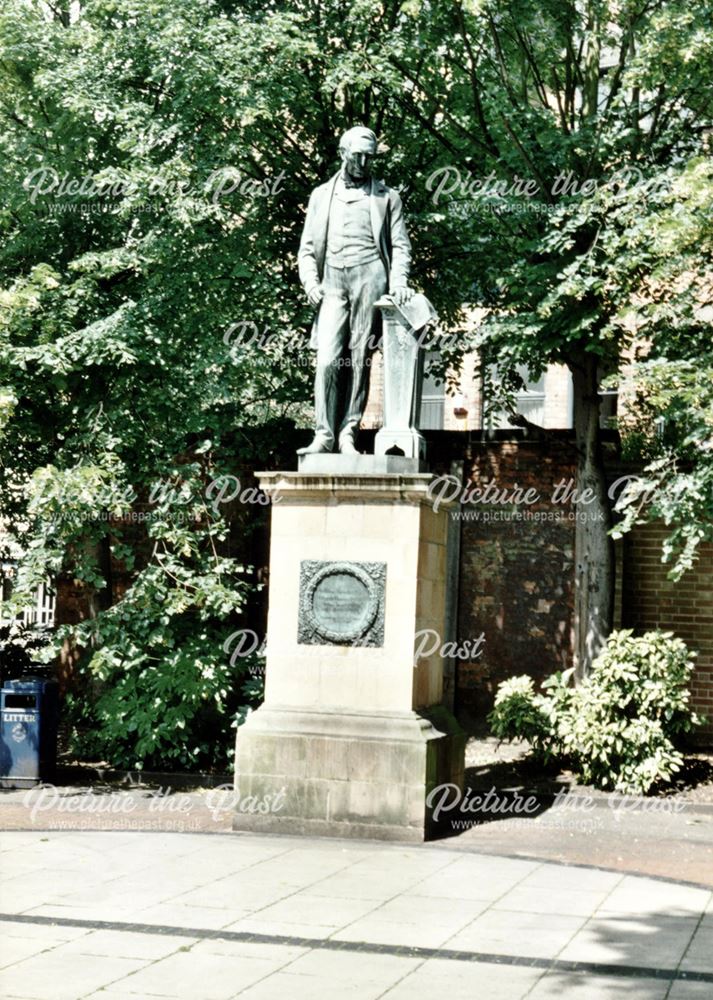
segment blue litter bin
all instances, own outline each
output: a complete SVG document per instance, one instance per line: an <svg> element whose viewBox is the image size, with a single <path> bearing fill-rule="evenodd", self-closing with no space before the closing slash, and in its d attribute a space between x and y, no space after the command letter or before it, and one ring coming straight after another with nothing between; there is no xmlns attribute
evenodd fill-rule
<svg viewBox="0 0 713 1000"><path fill-rule="evenodd" d="M55 776L58 717L58 686L56 681L27 677L7 682L0 692L0 787L11 788L26 788L41 782L52 782Z"/></svg>

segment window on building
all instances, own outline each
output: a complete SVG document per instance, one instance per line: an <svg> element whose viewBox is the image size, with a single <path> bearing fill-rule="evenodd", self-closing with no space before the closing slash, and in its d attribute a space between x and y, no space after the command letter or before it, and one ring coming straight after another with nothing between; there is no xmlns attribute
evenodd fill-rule
<svg viewBox="0 0 713 1000"><path fill-rule="evenodd" d="M537 379L531 379L527 365L518 365L516 370L525 383L523 389L517 393L515 400L516 411L532 423L545 427L545 404L546 400L545 385L545 373ZM507 429L515 426L510 419L510 413L503 409L496 411L491 411L486 418L486 426L490 429ZM495 369L492 377L496 377Z"/></svg>
<svg viewBox="0 0 713 1000"><path fill-rule="evenodd" d="M424 360L424 376L422 386L422 392L419 425L420 430L441 430L444 426L445 389L445 383L442 379L439 384L430 370L434 361L438 361L440 357L438 352L432 351L427 351Z"/></svg>
<svg viewBox="0 0 713 1000"><path fill-rule="evenodd" d="M519 372L525 381L525 387L517 394L516 401L517 412L522 415L532 423L541 426L545 426L545 403L546 399L545 386L545 376L544 372L537 381L530 379L526 368L520 366L521 370Z"/></svg>
<svg viewBox="0 0 713 1000"><path fill-rule="evenodd" d="M516 411L533 424L552 429L571 429L573 425L573 389L571 372L563 365L550 365L538 380L531 379L527 366L517 366L517 371L525 383L524 387L517 395L515 401ZM599 393L601 405L600 414L600 427L607 428L613 426L617 412L618 394L616 390L602 389ZM490 412L485 425L490 429L507 429L514 426L506 410Z"/></svg>
<svg viewBox="0 0 713 1000"><path fill-rule="evenodd" d="M599 394L600 400L600 428L609 428L615 426L618 406L618 391L615 389L611 390L600 390Z"/></svg>

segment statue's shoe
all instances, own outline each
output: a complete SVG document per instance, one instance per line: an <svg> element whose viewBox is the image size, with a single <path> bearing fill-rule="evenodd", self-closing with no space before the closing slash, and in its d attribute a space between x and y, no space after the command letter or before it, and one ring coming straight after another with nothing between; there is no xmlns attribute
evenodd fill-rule
<svg viewBox="0 0 713 1000"><path fill-rule="evenodd" d="M343 438L339 444L339 450L341 454L354 455L359 454L351 438Z"/></svg>
<svg viewBox="0 0 713 1000"><path fill-rule="evenodd" d="M331 447L322 439L315 437L309 445L297 450L297 454L298 456L310 454L325 453L331 452Z"/></svg>

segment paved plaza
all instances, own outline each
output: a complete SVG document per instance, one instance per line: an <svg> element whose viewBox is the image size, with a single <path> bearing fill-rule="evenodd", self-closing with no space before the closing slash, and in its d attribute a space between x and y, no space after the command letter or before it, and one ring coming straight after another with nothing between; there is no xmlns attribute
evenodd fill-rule
<svg viewBox="0 0 713 1000"><path fill-rule="evenodd" d="M334 1000L444 1000L505 1000L559 998L570 1000L708 1000L713 994L713 893L709 889L610 871L455 850L442 846L418 846L230 834L59 831L2 833L0 904L0 995L9 1000L107 1000L157 997L193 1000Z"/></svg>

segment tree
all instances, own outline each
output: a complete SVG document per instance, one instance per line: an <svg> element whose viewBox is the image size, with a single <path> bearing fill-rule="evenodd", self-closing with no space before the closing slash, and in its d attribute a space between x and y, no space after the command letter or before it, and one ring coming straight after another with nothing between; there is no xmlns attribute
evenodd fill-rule
<svg viewBox="0 0 713 1000"><path fill-rule="evenodd" d="M655 265L635 289L637 309L631 319L644 346L638 359L627 365L613 379L628 402L628 417L619 423L626 456L645 462L642 474L631 481L617 502L617 510L623 515L615 530L617 536L646 521L661 520L671 529L663 545L662 560L672 564L669 576L677 580L694 564L700 543L713 539L713 355L710 342L713 293L713 167L708 159L692 159L673 183L660 211L643 218L630 231L631 254L656 252Z"/></svg>

